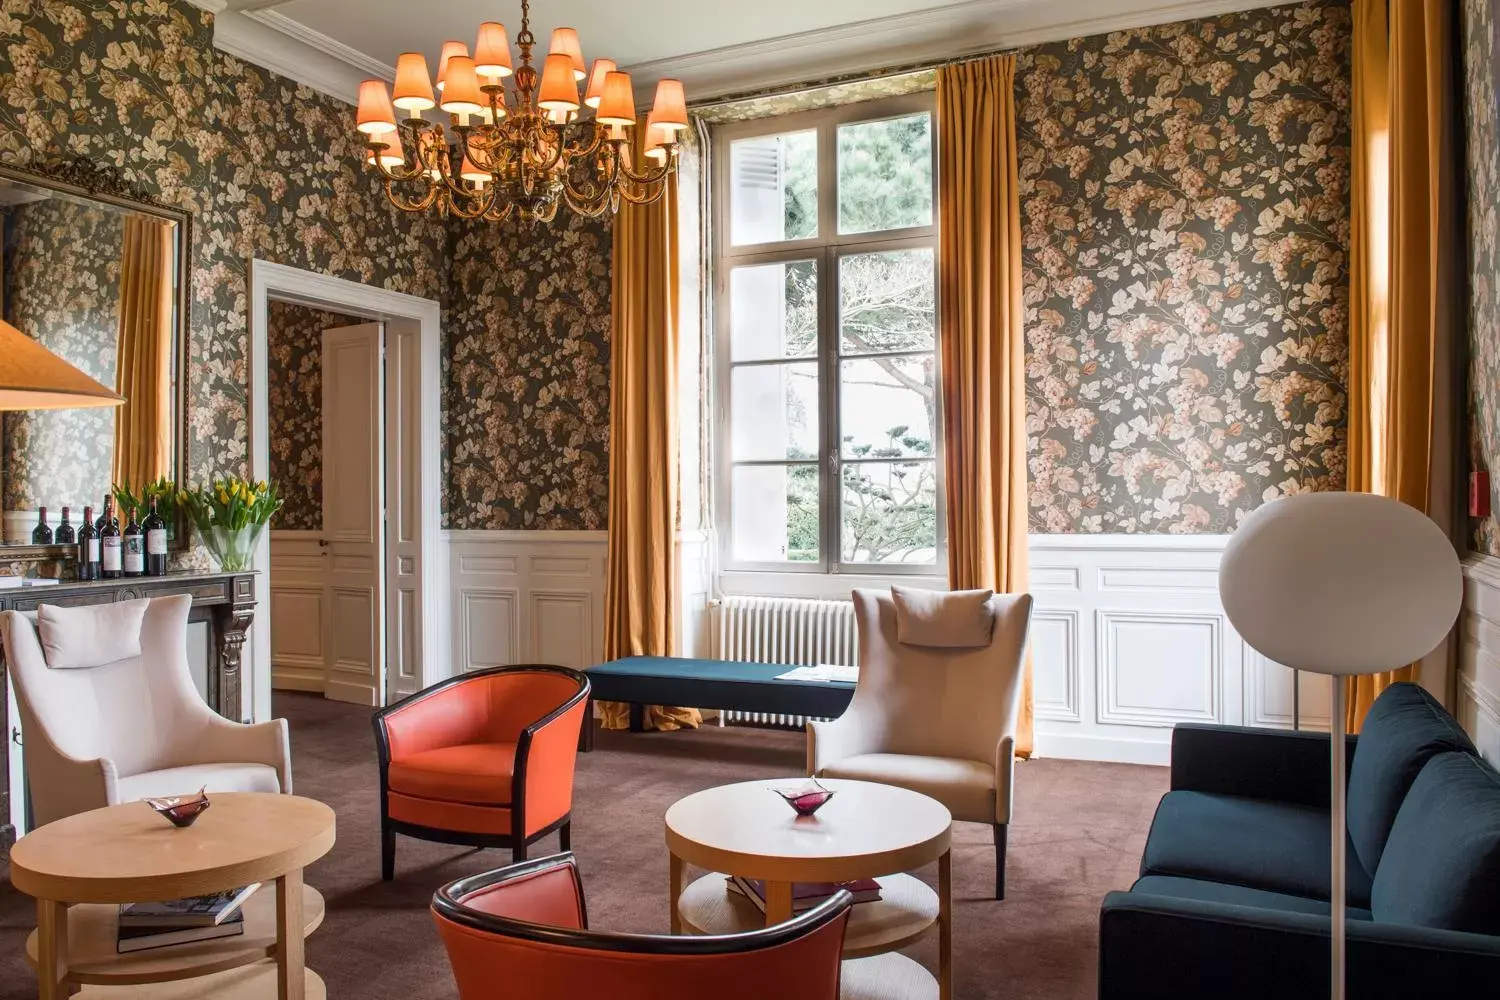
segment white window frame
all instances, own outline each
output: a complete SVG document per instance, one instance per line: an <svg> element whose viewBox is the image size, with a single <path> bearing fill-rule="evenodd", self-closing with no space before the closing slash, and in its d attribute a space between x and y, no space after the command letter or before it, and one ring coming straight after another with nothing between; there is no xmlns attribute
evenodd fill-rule
<svg viewBox="0 0 1500 1000"><path fill-rule="evenodd" d="M935 421L932 459L935 479L936 545L933 565L842 561L842 461L839 404L839 259L845 255L892 250L931 248L935 263L938 250L935 94L928 92L713 127L710 206L712 223L712 309L714 337L714 493L720 540L719 565L723 571L839 575L877 578L890 576L947 578L945 489L942 420ZM810 358L819 364L819 559L815 561L750 561L734 559L732 521L731 391L729 277L734 266L778 263L815 259L818 271L818 351ZM933 223L923 226L844 235L838 233L837 132L839 126L898 118L924 112L933 117ZM818 234L816 238L734 246L730 234L730 144L744 138L816 130L818 163ZM935 329L933 357L941 411L940 352ZM790 465L796 462L769 461L743 464Z"/></svg>

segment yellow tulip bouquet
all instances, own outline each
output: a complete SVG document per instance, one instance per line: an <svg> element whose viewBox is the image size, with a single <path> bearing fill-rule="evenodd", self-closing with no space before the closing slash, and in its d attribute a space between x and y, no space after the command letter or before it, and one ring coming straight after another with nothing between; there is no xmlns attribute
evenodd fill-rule
<svg viewBox="0 0 1500 1000"><path fill-rule="evenodd" d="M178 494L178 503L197 527L204 543L225 572L238 572L250 567L260 535L284 503L276 482L252 481L237 477L224 477Z"/></svg>

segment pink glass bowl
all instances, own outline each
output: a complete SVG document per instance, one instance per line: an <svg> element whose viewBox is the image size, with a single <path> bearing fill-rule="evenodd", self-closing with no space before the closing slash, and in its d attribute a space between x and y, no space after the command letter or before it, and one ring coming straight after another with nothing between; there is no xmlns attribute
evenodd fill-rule
<svg viewBox="0 0 1500 1000"><path fill-rule="evenodd" d="M176 827L183 828L191 826L202 812L206 811L211 804L206 794L206 788L201 788L195 796L181 796L158 798L146 798L146 803L155 811L166 818Z"/></svg>
<svg viewBox="0 0 1500 1000"><path fill-rule="evenodd" d="M835 792L821 785L813 778L803 785L793 789L771 788L800 816L812 816L828 801L834 796Z"/></svg>

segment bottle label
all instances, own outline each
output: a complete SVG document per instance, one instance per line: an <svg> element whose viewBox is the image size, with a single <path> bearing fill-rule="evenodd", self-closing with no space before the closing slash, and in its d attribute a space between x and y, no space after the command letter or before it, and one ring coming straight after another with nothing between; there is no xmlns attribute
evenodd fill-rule
<svg viewBox="0 0 1500 1000"><path fill-rule="evenodd" d="M165 528L155 528L146 532L146 553L152 555L167 555L167 534Z"/></svg>
<svg viewBox="0 0 1500 1000"><path fill-rule="evenodd" d="M102 539L102 567L105 572L120 571L122 567L122 544L119 536L110 536Z"/></svg>
<svg viewBox="0 0 1500 1000"><path fill-rule="evenodd" d="M101 557L99 539L95 538L91 538L87 540L87 546L86 561L94 563L99 562Z"/></svg>
<svg viewBox="0 0 1500 1000"><path fill-rule="evenodd" d="M125 573L142 573L144 569L144 539L142 535L129 535L124 537L123 556L123 568Z"/></svg>

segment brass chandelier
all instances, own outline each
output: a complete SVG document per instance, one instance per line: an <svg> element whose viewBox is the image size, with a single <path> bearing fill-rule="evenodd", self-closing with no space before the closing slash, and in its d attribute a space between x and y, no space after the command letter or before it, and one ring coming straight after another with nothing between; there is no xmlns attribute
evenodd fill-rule
<svg viewBox="0 0 1500 1000"><path fill-rule="evenodd" d="M683 86L679 80L661 79L641 136L636 133L637 115L631 78L610 59L596 59L589 72L574 28L555 28L540 74L531 66L535 38L529 27L529 0L522 0L521 30L516 37L520 65L513 68L505 27L496 21L481 24L473 56L461 41L443 44L434 90L424 55L415 51L399 55L393 92L379 79L361 84L356 126L366 139L365 161L378 172L390 203L402 210L500 222L514 215L535 222L552 222L561 203L588 217L618 210L621 199L643 205L660 199L679 159L678 133L688 127ZM449 116L449 129L422 116L435 107ZM588 82L580 102L579 82Z"/></svg>

